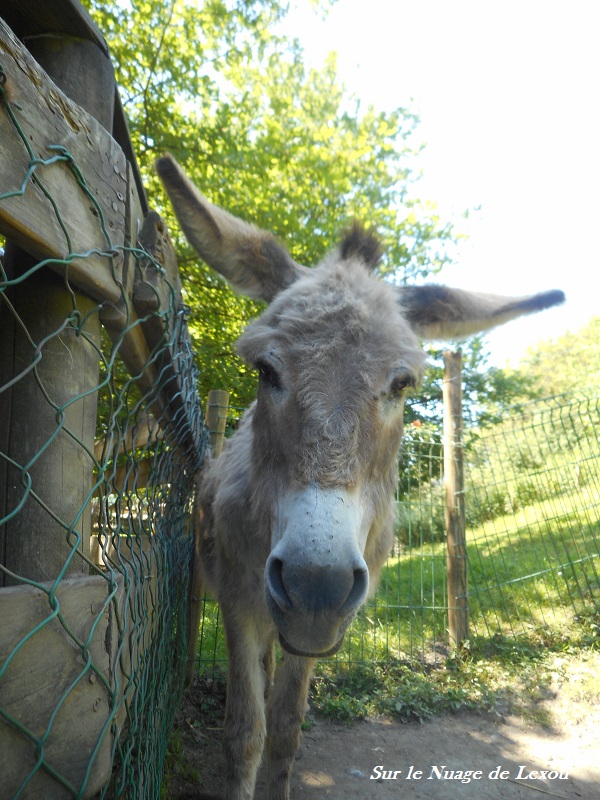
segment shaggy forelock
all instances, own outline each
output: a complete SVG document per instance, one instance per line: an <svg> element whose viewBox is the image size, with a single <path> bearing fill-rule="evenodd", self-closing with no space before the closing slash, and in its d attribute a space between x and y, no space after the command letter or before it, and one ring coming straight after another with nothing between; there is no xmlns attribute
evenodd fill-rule
<svg viewBox="0 0 600 800"><path fill-rule="evenodd" d="M393 288L371 275L361 259L340 260L330 259L277 297L260 318L249 326L240 339L237 349L250 362L272 358L281 364L283 384L290 389L287 430L278 432L286 438L286 452L293 452L296 477L302 481L318 480L322 483L349 483L358 478L365 443L376 440L378 432L368 427L377 424L373 403L385 388L395 368L407 369L420 377L424 356L396 301ZM396 450L386 445L381 451L382 471L394 463ZM402 417L397 415L393 424L397 435L401 433Z"/></svg>
<svg viewBox="0 0 600 800"><path fill-rule="evenodd" d="M404 319L393 288L371 274L362 259L341 260L338 254L337 258L330 256L323 263L278 296L258 319L249 325L238 341L238 352L250 363L254 363L270 349L288 353L297 359L307 356L313 364L337 354L340 363L347 367L364 360L367 372L374 372L389 362L405 362L407 367L420 374L424 357L414 334ZM352 354L343 350L352 347Z"/></svg>

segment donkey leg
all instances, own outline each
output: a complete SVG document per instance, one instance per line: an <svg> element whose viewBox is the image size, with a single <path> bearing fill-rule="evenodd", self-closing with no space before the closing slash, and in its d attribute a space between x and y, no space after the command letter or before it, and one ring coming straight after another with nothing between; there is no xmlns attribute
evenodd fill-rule
<svg viewBox="0 0 600 800"><path fill-rule="evenodd" d="M223 748L225 759L225 800L253 800L257 771L261 760L265 738L265 703L266 679L263 661L265 657L264 644L260 640L256 627L251 621L243 619L236 615L228 620L224 611L223 617L228 651L228 671L226 704L223 739Z"/></svg>
<svg viewBox="0 0 600 800"><path fill-rule="evenodd" d="M290 777L295 757L299 746L302 724L305 714L310 680L316 659L298 657L286 654L283 661L278 667L274 684L270 693L267 714L267 746L268 800L288 800L290 793Z"/></svg>

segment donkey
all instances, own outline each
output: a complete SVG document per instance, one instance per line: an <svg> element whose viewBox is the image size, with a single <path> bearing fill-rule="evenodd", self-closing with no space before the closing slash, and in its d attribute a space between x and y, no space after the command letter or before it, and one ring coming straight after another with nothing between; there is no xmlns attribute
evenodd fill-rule
<svg viewBox="0 0 600 800"><path fill-rule="evenodd" d="M312 270L296 263L275 238L206 201L170 156L162 157L156 165L184 232L201 257L240 292L270 303L264 313L247 327L238 342L238 353L259 371L258 396L218 458L205 466L198 489L203 574L221 607L228 652L228 679L224 731L226 800L252 800L258 767L265 749L267 797L271 800L289 799L290 772L298 746L313 666L317 658L331 655L340 648L347 627L370 592L374 590L392 544L398 451L403 433L403 405L406 392L417 385L425 358L417 340L459 338L565 301L562 291L554 291L518 298L472 293L440 286L400 287L381 281L373 273L381 252L376 238L355 225L337 249ZM274 645L277 638L285 655L275 671Z"/></svg>

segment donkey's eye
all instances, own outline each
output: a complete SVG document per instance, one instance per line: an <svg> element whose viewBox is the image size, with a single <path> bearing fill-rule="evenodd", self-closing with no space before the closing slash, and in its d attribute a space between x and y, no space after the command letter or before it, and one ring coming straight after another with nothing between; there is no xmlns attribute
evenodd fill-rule
<svg viewBox="0 0 600 800"><path fill-rule="evenodd" d="M258 370L260 382L272 389L281 389L281 382L279 374L273 366L267 362L260 359L255 365L257 370Z"/></svg>
<svg viewBox="0 0 600 800"><path fill-rule="evenodd" d="M416 380L414 376L408 373L403 373L394 377L390 385L387 395L390 399L401 399L409 389L415 388Z"/></svg>

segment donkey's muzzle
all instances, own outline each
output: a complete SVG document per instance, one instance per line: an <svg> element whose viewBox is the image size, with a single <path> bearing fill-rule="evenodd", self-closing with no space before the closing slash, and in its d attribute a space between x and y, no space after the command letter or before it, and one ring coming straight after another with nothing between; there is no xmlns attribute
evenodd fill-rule
<svg viewBox="0 0 600 800"><path fill-rule="evenodd" d="M281 499L274 535L278 540L267 561L265 572L265 596L270 613L279 631L282 646L291 654L318 657L330 655L340 648L346 629L367 596L369 584L369 572L362 555L361 513L355 498L343 489L322 489L314 484Z"/></svg>

